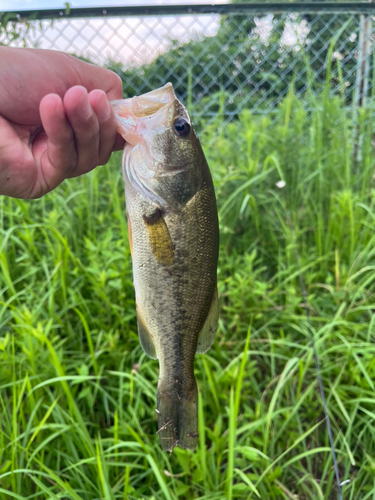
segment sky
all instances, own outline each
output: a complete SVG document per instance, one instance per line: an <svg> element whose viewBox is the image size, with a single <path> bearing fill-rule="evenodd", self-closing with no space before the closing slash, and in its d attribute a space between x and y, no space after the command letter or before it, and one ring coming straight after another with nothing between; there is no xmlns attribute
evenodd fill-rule
<svg viewBox="0 0 375 500"><path fill-rule="evenodd" d="M76 19L56 19L52 25L48 20L36 23L27 35L27 46L34 47L59 50L85 57L98 64L105 64L109 59L120 62L125 65L132 64L141 65L151 61L159 54L168 50L170 46L170 40L178 40L182 43L187 43L190 39L211 36L215 36L219 28L220 16L212 14L202 15L187 15L174 16L111 17ZM25 10L32 10L52 8L64 8L64 0L12 0L12 11ZM307 34L305 27L286 23L282 43L289 45L297 44L296 30L299 38L306 38ZM105 7L125 4L124 0L69 0L72 7L83 7L96 6ZM255 31L264 43L272 30L272 15L254 19L257 26ZM125 5L149 5L176 4L177 0L129 0ZM213 3L211 0L181 0L185 3ZM0 0L0 10L9 7L9 0ZM217 0L214 3L227 3L227 0ZM11 43L16 47L20 39Z"/></svg>
<svg viewBox="0 0 375 500"><path fill-rule="evenodd" d="M177 0L131 0L127 1L121 0L68 0L72 8L85 7L99 7L141 5L159 5L185 3L189 4L200 3L206 3L210 4L214 3L218 4L225 3L229 3L229 0L188 0L181 2ZM47 9L53 9L64 8L66 0L12 0L11 2L8 0L0 0L0 11L13 11Z"/></svg>
<svg viewBox="0 0 375 500"><path fill-rule="evenodd" d="M49 20L36 22L27 35L27 46L64 51L85 57L98 64L105 64L109 59L127 64L134 64L139 65L149 62L159 54L168 50L171 40L178 40L183 43L189 42L190 38L216 35L219 25L219 16L210 14L206 15L189 15L179 16L110 17L96 18L74 19L56 19L52 26ZM126 2L122 0L69 0L71 7L104 7L120 5L154 5L177 4L177 0L130 0ZM12 11L64 8L64 0L12 0ZM227 3L227 0L186 0L186 3ZM9 0L0 0L0 11L9 8ZM17 46L21 38L10 44Z"/></svg>

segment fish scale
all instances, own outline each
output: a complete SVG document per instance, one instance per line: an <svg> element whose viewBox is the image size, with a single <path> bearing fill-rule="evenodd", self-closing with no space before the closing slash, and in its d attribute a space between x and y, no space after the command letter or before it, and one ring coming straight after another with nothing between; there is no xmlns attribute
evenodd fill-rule
<svg viewBox="0 0 375 500"><path fill-rule="evenodd" d="M217 282L216 274L219 242L218 220L213 182L200 143L193 128L187 111L177 99L171 85L141 96L112 103L119 125L119 129L126 141L123 157L123 170L129 233L132 248L133 270L139 336L142 347L149 356L159 360L159 374L157 404L159 434L163 450L172 450L176 446L192 449L196 446L198 434L197 427L198 394L194 371L194 359L196 352L206 352L214 340L218 319Z"/></svg>

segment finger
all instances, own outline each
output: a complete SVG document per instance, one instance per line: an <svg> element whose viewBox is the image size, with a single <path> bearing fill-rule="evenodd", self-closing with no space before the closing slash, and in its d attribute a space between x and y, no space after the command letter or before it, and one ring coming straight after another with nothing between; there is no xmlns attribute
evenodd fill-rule
<svg viewBox="0 0 375 500"><path fill-rule="evenodd" d="M57 94L49 94L43 98L40 104L40 115L45 132L47 136L47 149L38 151L37 146L33 152L37 162L39 162L43 181L46 185L46 192L52 190L68 176L70 171L74 170L78 161L73 131L66 116L62 100Z"/></svg>
<svg viewBox="0 0 375 500"><path fill-rule="evenodd" d="M99 159L99 124L98 119L91 106L88 96L87 90L83 87L79 86L75 86L68 90L64 97L63 103L66 114L74 134L76 149L78 159L76 167L70 176L78 176L91 170L98 165Z"/></svg>
<svg viewBox="0 0 375 500"><path fill-rule="evenodd" d="M79 83L84 87L90 92L96 89L101 89L106 93L108 100L123 99L123 88L121 78L114 72L91 63L84 62L68 54L63 54L67 59L66 64L73 70L65 76L65 82L69 85L68 88ZM75 72L75 78L72 78L72 73ZM79 77L79 82L77 80Z"/></svg>
<svg viewBox="0 0 375 500"><path fill-rule="evenodd" d="M108 162L111 153L114 147L116 139L116 133L117 125L115 116L104 91L99 90L91 91L88 96L91 106L97 117L99 125L99 147L98 164L102 165Z"/></svg>
<svg viewBox="0 0 375 500"><path fill-rule="evenodd" d="M117 132L116 136L115 145L114 143L113 151L116 151L123 150L123 149L125 145L125 141L123 137Z"/></svg>
<svg viewBox="0 0 375 500"><path fill-rule="evenodd" d="M82 81L82 84L89 92L95 89L101 89L106 93L108 100L123 99L123 88L121 79L115 72L91 64L80 61L79 62L87 66L87 72L80 68Z"/></svg>
<svg viewBox="0 0 375 500"><path fill-rule="evenodd" d="M43 97L51 93L58 94L62 99L69 88L78 85L84 86L89 92L95 89L101 89L106 93L109 100L122 98L122 81L117 74L107 69L84 62L73 56L54 50L0 47L1 66L5 68L0 77L0 103L1 115L14 123L26 125L35 125L39 120L39 106Z"/></svg>

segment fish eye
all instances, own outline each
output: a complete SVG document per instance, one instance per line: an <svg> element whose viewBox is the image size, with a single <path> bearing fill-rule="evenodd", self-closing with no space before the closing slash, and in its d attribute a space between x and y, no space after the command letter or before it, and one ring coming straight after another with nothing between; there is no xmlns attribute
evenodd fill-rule
<svg viewBox="0 0 375 500"><path fill-rule="evenodd" d="M173 125L173 130L175 134L181 137L185 137L189 134L190 130L190 125L188 121L184 118L180 117L178 117L174 120Z"/></svg>

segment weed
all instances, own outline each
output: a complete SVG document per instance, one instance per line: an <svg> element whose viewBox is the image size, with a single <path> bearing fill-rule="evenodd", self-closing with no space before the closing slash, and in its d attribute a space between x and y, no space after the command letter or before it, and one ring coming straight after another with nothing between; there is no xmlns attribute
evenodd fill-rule
<svg viewBox="0 0 375 500"><path fill-rule="evenodd" d="M374 358L375 224L374 157L371 144L373 129L366 109L360 112L356 126L341 96L333 97L326 93L296 98L292 89L272 117L257 118L245 110L236 124L210 126L201 137L216 185L221 231L219 286L221 317L217 339L208 354L196 357L196 374L200 391L199 445L195 453L177 448L169 455L160 451L155 410L158 364L144 355L137 339L133 286L119 154L114 154L108 164L81 178L68 181L49 196L33 202L0 198L0 498L85 500L154 499L334 499L336 490L331 456L298 277L297 252L307 288L312 325L319 356L342 480L352 480L343 489L345 499L369 499L375 496ZM362 136L360 157L354 146L357 130Z"/></svg>

